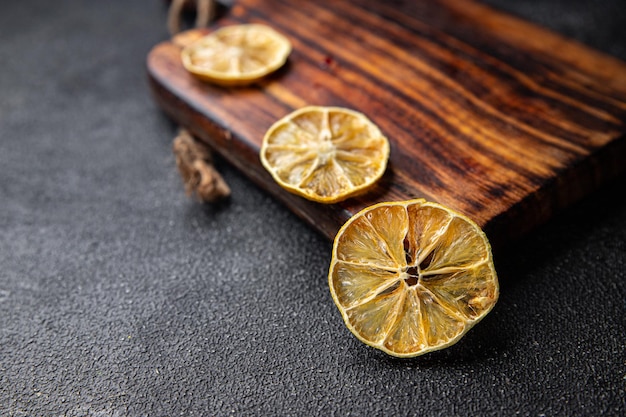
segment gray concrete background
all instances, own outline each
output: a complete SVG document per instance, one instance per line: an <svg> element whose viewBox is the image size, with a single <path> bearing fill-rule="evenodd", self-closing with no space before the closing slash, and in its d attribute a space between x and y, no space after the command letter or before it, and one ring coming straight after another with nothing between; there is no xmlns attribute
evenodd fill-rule
<svg viewBox="0 0 626 417"><path fill-rule="evenodd" d="M5 0L0 3L0 416L396 415L564 415L624 415L626 374L626 201L623 175L495 257L502 288L501 300L491 314L454 347L411 360L395 360L358 342L345 328L329 294L325 279L332 245L224 162L217 162L234 193L229 202L216 206L202 206L185 198L169 147L176 128L152 103L143 66L150 47L166 38L164 2L154 1ZM626 60L626 4L622 1L488 1Z"/></svg>

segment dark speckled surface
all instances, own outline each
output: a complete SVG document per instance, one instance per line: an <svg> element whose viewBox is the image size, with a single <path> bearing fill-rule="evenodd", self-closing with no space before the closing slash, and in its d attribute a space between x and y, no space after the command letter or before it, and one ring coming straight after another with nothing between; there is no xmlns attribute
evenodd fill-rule
<svg viewBox="0 0 626 417"><path fill-rule="evenodd" d="M597 416L626 414L626 213L625 176L620 177L495 257L502 288L501 299L491 314L454 347L411 360L395 360L358 342L345 328L329 294L325 278L332 245L222 161L218 163L234 192L230 202L209 208L185 199L170 150L174 127L151 101L144 69L145 56L152 46L166 37L163 1L3 1L0 7L0 416L390 415ZM626 60L626 8L623 1L488 1Z"/></svg>

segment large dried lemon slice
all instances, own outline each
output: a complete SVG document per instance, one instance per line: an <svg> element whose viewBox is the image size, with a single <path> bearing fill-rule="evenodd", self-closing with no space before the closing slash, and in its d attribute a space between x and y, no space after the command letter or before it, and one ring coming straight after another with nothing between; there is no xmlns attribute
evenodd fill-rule
<svg viewBox="0 0 626 417"><path fill-rule="evenodd" d="M271 28L261 24L243 24L226 26L202 38L183 49L181 53L182 62L186 69L196 76L206 81L222 85L242 85L249 84L276 70L284 64L291 50L291 45L288 39Z"/></svg>
<svg viewBox="0 0 626 417"><path fill-rule="evenodd" d="M263 140L261 151L261 162L283 188L314 201L324 203L334 203L360 193L375 183L384 174L389 154L389 143L377 126L362 114L345 108L311 106L297 110L275 123L268 131Z"/></svg>
<svg viewBox="0 0 626 417"><path fill-rule="evenodd" d="M485 235L475 223L466 217L438 204L419 199L403 202L381 203L365 209L353 216L340 230L335 238L329 274L330 292L349 330L366 344L398 357L412 357L452 345L491 310L498 298L499 289L489 243Z"/></svg>

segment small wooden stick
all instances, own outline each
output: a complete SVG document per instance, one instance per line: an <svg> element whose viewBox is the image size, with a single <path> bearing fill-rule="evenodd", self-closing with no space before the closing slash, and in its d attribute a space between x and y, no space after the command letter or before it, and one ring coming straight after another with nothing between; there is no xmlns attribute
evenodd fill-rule
<svg viewBox="0 0 626 417"><path fill-rule="evenodd" d="M221 176L214 167L212 163L212 155L210 149L204 144L197 140L185 129L181 129L178 135L174 140L173 145L173 151L176 158L176 163L179 171L184 183L186 194L190 196L195 193L196 197L201 201L206 202L214 202L230 196L230 189Z"/></svg>

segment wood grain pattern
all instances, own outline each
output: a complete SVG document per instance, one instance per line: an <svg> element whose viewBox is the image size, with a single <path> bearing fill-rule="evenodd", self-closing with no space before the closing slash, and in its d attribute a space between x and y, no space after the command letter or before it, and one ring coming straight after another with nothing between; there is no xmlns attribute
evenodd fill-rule
<svg viewBox="0 0 626 417"><path fill-rule="evenodd" d="M217 26L255 21L269 24L289 38L295 47L287 65L271 77L249 88L219 88L197 81L184 70L179 58L180 44L205 32L193 31L180 38L157 45L149 54L147 65L154 97L167 114L210 145L265 189L330 238L352 213L377 202L423 197L461 211L482 226L497 247L541 223L622 170L626 154L626 64L529 23L468 0L406 1L381 2L374 0L340 1L240 0ZM262 138L272 123L293 110L308 104L342 106L361 111L377 124L390 140L391 152L389 170L372 192L331 206L312 203L278 188L257 158Z"/></svg>

